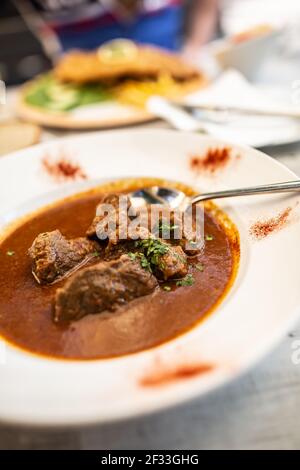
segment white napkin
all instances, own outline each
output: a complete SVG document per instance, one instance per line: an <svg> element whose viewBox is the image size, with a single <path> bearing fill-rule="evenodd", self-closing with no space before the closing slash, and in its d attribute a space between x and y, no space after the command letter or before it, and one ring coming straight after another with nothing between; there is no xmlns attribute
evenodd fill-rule
<svg viewBox="0 0 300 470"><path fill-rule="evenodd" d="M256 110L285 112L289 112L293 110L300 112L300 90L299 93L299 104L292 102L292 94L293 90L291 88L291 100L290 104L286 103L282 103L273 99L267 94L247 81L245 77L238 71L232 69L225 72L214 82L208 87L195 92L186 97L186 102L192 104L198 104L226 106L233 106Z"/></svg>
<svg viewBox="0 0 300 470"><path fill-rule="evenodd" d="M268 145L281 144L300 140L300 120L285 118L264 117L241 115L230 116L227 122L210 122L206 120L209 115L198 112L198 119L204 118L203 122L207 131L214 136L240 143L250 145L257 147ZM228 70L221 75L213 84L206 88L195 92L186 97L186 102L192 104L197 104L244 107L248 109L281 112L300 111L300 103L292 103L292 88L290 102L282 102L249 83L242 74L235 70ZM212 116L217 119L217 115L215 112Z"/></svg>

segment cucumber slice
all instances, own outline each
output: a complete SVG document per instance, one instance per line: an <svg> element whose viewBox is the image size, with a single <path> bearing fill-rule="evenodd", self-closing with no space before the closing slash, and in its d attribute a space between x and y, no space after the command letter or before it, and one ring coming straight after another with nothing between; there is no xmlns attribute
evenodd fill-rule
<svg viewBox="0 0 300 470"><path fill-rule="evenodd" d="M48 105L49 109L56 110L64 110L69 109L75 106L79 103L79 94L77 90L71 88L66 85L62 85L57 83L53 83L47 88L46 93L50 102Z"/></svg>
<svg viewBox="0 0 300 470"><path fill-rule="evenodd" d="M104 87L99 84L75 85L61 83L52 76L48 74L39 78L28 90L25 98L26 102L32 106L39 107L52 111L61 112L68 111L77 107L93 103L104 101L111 98L111 93Z"/></svg>

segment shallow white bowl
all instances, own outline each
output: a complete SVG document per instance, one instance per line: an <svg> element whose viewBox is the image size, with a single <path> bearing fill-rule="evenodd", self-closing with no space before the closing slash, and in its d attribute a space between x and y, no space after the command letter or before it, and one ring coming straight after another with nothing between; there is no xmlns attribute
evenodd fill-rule
<svg viewBox="0 0 300 470"><path fill-rule="evenodd" d="M244 372L270 350L298 317L300 301L299 195L286 195L250 197L223 201L222 206L237 225L241 238L241 259L239 272L233 287L221 305L202 323L185 334L165 344L143 352L114 359L86 361L69 361L49 359L16 348L2 340L3 351L1 368L0 407L0 420L13 423L49 426L101 423L144 414L175 405L208 392ZM62 150L79 163L91 180L143 176L158 177L181 181L202 191L295 179L295 175L272 159L253 149L232 145L232 157L228 164L213 175L205 173L197 174L192 171L189 164L191 154L204 155L208 147L224 146L223 142L199 135L169 131L147 130L130 131L126 130L90 134L43 144L6 156L0 160L0 220L2 228L10 221L48 202L93 184L89 181L68 184L53 180L43 171L42 160L46 153L57 159ZM214 365L210 371L189 377L182 377L157 386L143 386L141 382L145 375L157 370L174 371L179 366L208 364ZM252 239L249 233L250 226L257 220L275 216L288 207L292 208L288 223L279 231L260 241Z"/></svg>

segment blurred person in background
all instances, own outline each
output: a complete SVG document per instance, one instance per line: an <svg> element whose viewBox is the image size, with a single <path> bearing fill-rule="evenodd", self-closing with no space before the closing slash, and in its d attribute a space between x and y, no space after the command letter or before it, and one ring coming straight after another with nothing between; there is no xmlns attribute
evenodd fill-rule
<svg viewBox="0 0 300 470"><path fill-rule="evenodd" d="M93 49L107 41L119 38L124 38L143 43L151 44L175 51L181 49L187 58L192 59L199 51L200 47L213 36L217 24L218 0L71 0L14 0L17 6L29 25L39 37L49 55L53 58L63 52L74 48L87 49ZM188 24L186 38L183 38L183 25L187 10L188 12Z"/></svg>

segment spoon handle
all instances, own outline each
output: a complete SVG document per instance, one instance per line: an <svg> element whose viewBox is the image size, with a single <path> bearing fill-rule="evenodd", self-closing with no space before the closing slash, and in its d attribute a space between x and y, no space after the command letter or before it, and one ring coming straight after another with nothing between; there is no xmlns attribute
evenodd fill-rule
<svg viewBox="0 0 300 470"><path fill-rule="evenodd" d="M196 196L191 199L190 204L194 204L202 201L214 199L230 197L239 196L246 196L267 193L276 193L294 191L300 188L300 180L294 181L264 185L238 189L233 189L202 194Z"/></svg>

